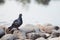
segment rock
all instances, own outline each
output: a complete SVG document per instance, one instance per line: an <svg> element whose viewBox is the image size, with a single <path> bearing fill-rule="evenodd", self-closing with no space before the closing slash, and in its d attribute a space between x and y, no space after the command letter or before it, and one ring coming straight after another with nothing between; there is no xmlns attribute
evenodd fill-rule
<svg viewBox="0 0 60 40"><path fill-rule="evenodd" d="M16 29L16 31L15 29L13 35L14 35L18 38L22 40L26 39L26 36L24 35L23 34L21 31Z"/></svg>
<svg viewBox="0 0 60 40"><path fill-rule="evenodd" d="M6 32L6 34L13 34L14 31L18 29L14 28L13 27L10 31L7 27Z"/></svg>
<svg viewBox="0 0 60 40"><path fill-rule="evenodd" d="M26 40L33 40L31 39L23 39ZM15 39L18 40L23 40L21 39Z"/></svg>
<svg viewBox="0 0 60 40"><path fill-rule="evenodd" d="M0 29L5 29L6 27L6 25L0 25Z"/></svg>
<svg viewBox="0 0 60 40"><path fill-rule="evenodd" d="M3 29L5 31L7 28L7 26L5 25L0 25L0 29Z"/></svg>
<svg viewBox="0 0 60 40"><path fill-rule="evenodd" d="M1 40L1 39L0 38L0 40Z"/></svg>
<svg viewBox="0 0 60 40"><path fill-rule="evenodd" d="M37 27L43 32L44 32L43 29L44 31L44 26L40 24L36 24L36 28Z"/></svg>
<svg viewBox="0 0 60 40"><path fill-rule="evenodd" d="M46 39L45 39L42 37L35 39L38 40L48 40Z"/></svg>
<svg viewBox="0 0 60 40"><path fill-rule="evenodd" d="M39 35L44 38L46 39L51 35L46 33L41 32L40 31Z"/></svg>
<svg viewBox="0 0 60 40"><path fill-rule="evenodd" d="M52 30L52 32L49 38L59 37L60 35L60 27L58 26L54 26Z"/></svg>
<svg viewBox="0 0 60 40"><path fill-rule="evenodd" d="M50 38L59 37L60 35L60 29L58 30L52 30L52 34L51 34Z"/></svg>
<svg viewBox="0 0 60 40"><path fill-rule="evenodd" d="M54 38L50 38L47 40L60 40L60 37L56 37Z"/></svg>
<svg viewBox="0 0 60 40"><path fill-rule="evenodd" d="M49 33L50 34L51 33L53 29L53 25L51 24L46 24L42 26L43 25L37 24L36 26L40 28L42 32Z"/></svg>
<svg viewBox="0 0 60 40"><path fill-rule="evenodd" d="M18 39L12 34L8 34L4 35L1 39L2 40L11 40Z"/></svg>
<svg viewBox="0 0 60 40"><path fill-rule="evenodd" d="M20 30L25 37L27 33L35 32L38 33L40 32L40 29L34 25L30 24L26 24L26 25L20 28Z"/></svg>
<svg viewBox="0 0 60 40"><path fill-rule="evenodd" d="M44 26L43 32L44 31L46 33L47 33L51 34L54 27L52 26Z"/></svg>
<svg viewBox="0 0 60 40"><path fill-rule="evenodd" d="M0 25L0 29L3 29L5 32L6 35L8 32L7 28L9 28L5 25ZM7 33L6 31L7 29Z"/></svg>
<svg viewBox="0 0 60 40"><path fill-rule="evenodd" d="M22 40L20 39L15 39L18 40Z"/></svg>
<svg viewBox="0 0 60 40"><path fill-rule="evenodd" d="M27 40L33 40L31 39L24 39Z"/></svg>
<svg viewBox="0 0 60 40"><path fill-rule="evenodd" d="M26 40L24 39L14 39L17 40Z"/></svg>
<svg viewBox="0 0 60 40"><path fill-rule="evenodd" d="M45 23L44 26L53 26L53 25L49 23Z"/></svg>
<svg viewBox="0 0 60 40"><path fill-rule="evenodd" d="M46 39L50 36L49 34L40 32L41 33L37 33L33 32L32 33L28 33L27 36L28 39L30 39L34 40L40 37L42 37Z"/></svg>
<svg viewBox="0 0 60 40"><path fill-rule="evenodd" d="M4 34L5 36L5 31L2 29L0 29L0 39Z"/></svg>
<svg viewBox="0 0 60 40"><path fill-rule="evenodd" d="M30 24L26 24L24 27L20 28L20 30L26 33L35 32L40 32L40 29L34 25Z"/></svg>
<svg viewBox="0 0 60 40"><path fill-rule="evenodd" d="M12 32L8 29L6 29L6 34L12 34Z"/></svg>
<svg viewBox="0 0 60 40"><path fill-rule="evenodd" d="M40 37L41 36L37 33L28 33L27 35L27 39L31 39L34 40Z"/></svg>

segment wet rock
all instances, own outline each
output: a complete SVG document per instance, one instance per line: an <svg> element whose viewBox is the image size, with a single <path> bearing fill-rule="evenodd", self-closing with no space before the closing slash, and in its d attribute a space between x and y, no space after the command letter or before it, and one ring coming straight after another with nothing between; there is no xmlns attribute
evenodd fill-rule
<svg viewBox="0 0 60 40"><path fill-rule="evenodd" d="M13 40L18 39L12 34L8 34L4 35L1 39L2 40Z"/></svg>

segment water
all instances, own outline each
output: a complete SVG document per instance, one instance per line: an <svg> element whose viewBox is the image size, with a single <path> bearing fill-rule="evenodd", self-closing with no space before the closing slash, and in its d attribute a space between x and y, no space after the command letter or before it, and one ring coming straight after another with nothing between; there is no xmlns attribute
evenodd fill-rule
<svg viewBox="0 0 60 40"><path fill-rule="evenodd" d="M6 0L6 3L5 4L0 6L0 24L6 24L11 25L13 21L17 18L18 18L18 16L21 12L23 15L23 21L24 23L22 24L34 24L38 23L42 24L46 23L50 23L54 25L59 25L60 27L60 17L59 19L60 15L60 4L59 6L60 2L60 1L51 1L49 5L47 6L41 5L37 5L36 2L35 4L33 0L30 5L25 7L22 7L21 4L20 4L17 2L13 0Z"/></svg>

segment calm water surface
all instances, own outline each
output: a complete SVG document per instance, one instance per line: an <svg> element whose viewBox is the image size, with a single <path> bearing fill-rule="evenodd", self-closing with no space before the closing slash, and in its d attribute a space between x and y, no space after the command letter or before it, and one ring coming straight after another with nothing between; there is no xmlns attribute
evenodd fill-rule
<svg viewBox="0 0 60 40"><path fill-rule="evenodd" d="M34 24L38 23L42 24L46 23L50 23L54 25L59 25L60 27L60 1L51 1L49 5L47 6L41 5L37 5L36 2L35 4L33 0L31 3L30 5L29 3L29 6L22 7L21 4L20 4L17 2L13 0L6 0L6 3L5 4L0 6L0 24L4 24L11 25L13 21L17 18L18 18L18 16L21 12L23 15L23 21L24 23L22 24Z"/></svg>

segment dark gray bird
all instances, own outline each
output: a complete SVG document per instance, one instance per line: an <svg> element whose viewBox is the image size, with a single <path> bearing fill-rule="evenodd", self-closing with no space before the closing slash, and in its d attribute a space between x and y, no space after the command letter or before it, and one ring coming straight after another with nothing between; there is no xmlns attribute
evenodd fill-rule
<svg viewBox="0 0 60 40"><path fill-rule="evenodd" d="M21 26L23 22L22 18L22 14L20 14L18 18L19 19L14 20L14 21L10 27L7 28L10 30L13 28L15 28L19 29L17 28Z"/></svg>

